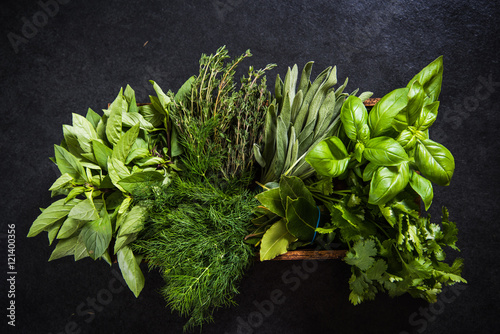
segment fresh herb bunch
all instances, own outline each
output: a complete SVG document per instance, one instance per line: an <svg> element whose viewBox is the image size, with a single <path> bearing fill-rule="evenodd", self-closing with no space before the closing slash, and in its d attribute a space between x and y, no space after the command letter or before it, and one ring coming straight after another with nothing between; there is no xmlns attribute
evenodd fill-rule
<svg viewBox="0 0 500 334"><path fill-rule="evenodd" d="M63 125L64 138L61 145L55 145L55 158L52 158L62 174L50 188L53 196L66 196L54 202L41 213L31 226L28 237L36 236L43 231L47 231L50 245L55 239L59 240L49 260L53 260L66 256L74 256L75 261L88 257L94 259L103 259L111 265L113 261L112 256L116 255L123 277L134 294L138 296L144 285L144 277L137 263L140 259L139 255L132 252L129 246L142 228L148 210L139 204L133 205L132 191L146 184L160 184L169 180L169 175L175 167L166 155L168 143L162 127L167 124L165 111L150 106L138 107L133 89L129 86L121 90L116 98L101 116L89 108L86 117L73 113L73 125Z"/></svg>
<svg viewBox="0 0 500 334"><path fill-rule="evenodd" d="M267 109L266 103L270 98L270 93L267 89L264 73L275 66L271 64L260 70L256 71L250 66L248 76L241 79L241 85L238 90L234 81L237 66L246 58L251 56L250 51L233 60L226 63L229 56L225 47L221 47L216 53L208 56L204 54L201 58L199 75L191 78L183 85L172 101L170 115L179 134L180 142L184 149L181 159L189 173L201 176L206 179L213 175L217 183L221 179L228 179L239 177L246 182L245 186L252 182L254 161L252 145L261 141L260 135Z"/></svg>
<svg viewBox="0 0 500 334"><path fill-rule="evenodd" d="M166 283L162 291L170 308L189 318L184 328L186 330L212 320L212 314L216 308L235 304L233 298L238 292L239 281L254 258L253 247L244 243L243 239L248 232L256 201L248 191L228 193L199 182L192 182L176 177L169 186L154 188L154 197L149 199L148 203L150 220L146 223L143 233L133 247L134 251L145 255L150 269L158 268Z"/></svg>
<svg viewBox="0 0 500 334"><path fill-rule="evenodd" d="M253 258L253 248L243 241L250 228L253 211L257 202L247 188L253 181L254 173L253 143L258 142L270 94L266 87L264 72L274 66L269 64L265 69L256 71L249 69L248 76L241 79L241 86L237 90L234 81L237 65L251 55L249 51L232 61L226 62L229 57L224 46L211 56L201 55L199 76L190 77L175 95L169 92L163 96L172 124L172 143L176 142L178 147L172 144L172 152L180 169L177 176L173 176L167 185L155 188L151 196L141 196L142 192L135 195L136 200L148 203L148 218L145 229L133 246L134 251L144 255L151 268L159 268L167 284L162 291L170 308L189 318L185 330L212 320L212 314L216 308L233 304L239 280Z"/></svg>
<svg viewBox="0 0 500 334"><path fill-rule="evenodd" d="M444 246L456 249L457 231L455 224L449 221L447 210L443 209L442 227L430 222L430 217L421 217L416 199L422 200L427 211L433 199L432 181L440 185L449 185L455 167L453 156L444 146L429 139L429 128L436 119L443 70L441 56L426 67L411 80L406 88L397 89L383 97L368 113L360 98L350 95L342 106L340 114L342 124L336 135L325 139L315 145L305 156L305 161L317 172L314 177L303 179L282 175L279 184L272 184L256 197L262 205L257 211L258 215L253 221L257 228L249 237L260 247L261 260L270 259L295 247L298 242L306 243L314 238L316 232L329 235L329 241L335 237L349 248L345 261L352 266L350 301L354 304L373 298L378 291L387 291L392 297L406 292L433 302L443 286L466 281L461 277L462 259L456 259L451 266L445 263ZM321 212L330 214L331 222L321 227L319 218Z"/></svg>

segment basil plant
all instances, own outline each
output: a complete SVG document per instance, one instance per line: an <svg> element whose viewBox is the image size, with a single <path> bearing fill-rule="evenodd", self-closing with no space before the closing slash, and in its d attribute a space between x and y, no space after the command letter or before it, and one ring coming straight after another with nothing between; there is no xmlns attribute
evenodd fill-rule
<svg viewBox="0 0 500 334"><path fill-rule="evenodd" d="M439 57L412 78L406 87L397 89L387 94L368 112L361 99L355 96L349 96L341 108L341 118L343 131L339 130L339 136L332 136L320 142L306 155L305 159L319 175L343 178L350 168L366 182L370 182L368 203L382 206L406 188L408 183L421 198L427 211L433 200L433 183L444 186L449 185L455 167L454 158L448 149L429 138L429 128L436 120L439 104L438 98L441 90L443 67L442 57Z"/></svg>

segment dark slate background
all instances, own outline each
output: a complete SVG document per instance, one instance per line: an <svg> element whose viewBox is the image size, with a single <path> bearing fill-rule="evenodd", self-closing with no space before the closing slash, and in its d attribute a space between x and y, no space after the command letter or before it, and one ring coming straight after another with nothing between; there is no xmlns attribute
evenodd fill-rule
<svg viewBox="0 0 500 334"><path fill-rule="evenodd" d="M154 79L165 89L177 90L188 77L197 73L199 56L226 44L233 57L250 48L254 56L244 64L259 68L271 62L280 65L268 75L271 86L277 73L284 76L288 67L296 63L301 67L309 60L315 60L314 76L327 66L337 64L339 80L349 77L349 89L372 90L378 98L396 88L403 87L421 68L443 54L445 67L440 113L430 135L450 149L456 158L456 171L450 187L436 187L432 213L437 219L442 205L447 206L460 231L459 240L460 254L451 251L448 258L465 257L464 275L469 284L446 290L435 306L406 296L393 299L380 294L375 301L355 307L348 302L349 267L340 261L309 263L309 274L300 277L291 271L302 262L273 262L256 264L241 282L241 294L236 298L240 306L217 311L214 323L203 327L204 333L244 333L499 333L499 294L498 147L500 72L498 61L499 43L499 4L494 1L246 1L240 0L180 1L80 1L60 0L56 9L55 0L30 1L10 0L1 4L1 117L1 185L0 202L2 326L7 322L7 224L15 224L16 242L16 328L8 327L7 333L181 333L185 319L171 313L158 293L162 281L157 272L146 273L146 286L138 300L114 278L118 268L87 259L75 264L71 257L47 263L51 250L44 234L30 240L25 237L40 208L52 203L48 189L59 173L48 157L53 154L53 145L62 139L61 125L71 123L71 113L85 114L89 106L98 112L112 101L121 87L130 84L136 91L140 102L153 92L147 80ZM269 305L270 298L281 291L280 304ZM293 283L284 282L283 276L294 279Z"/></svg>

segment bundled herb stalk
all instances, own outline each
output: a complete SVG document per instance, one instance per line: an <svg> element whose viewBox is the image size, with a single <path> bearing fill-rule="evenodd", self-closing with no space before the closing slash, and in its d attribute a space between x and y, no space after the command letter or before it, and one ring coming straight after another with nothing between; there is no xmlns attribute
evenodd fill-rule
<svg viewBox="0 0 500 334"><path fill-rule="evenodd" d="M166 282L163 292L170 307L182 315L190 317L185 329L210 321L215 308L233 304L239 280L253 258L253 249L244 242L244 236L248 233L253 210L257 203L247 188L253 181L254 173L253 143L258 142L266 110L265 102L270 98L263 73L274 66L257 71L250 68L248 76L243 78L239 90L234 81L235 71L240 62L251 55L248 51L237 59L225 63L229 57L225 48L220 48L215 54L201 57L199 75L189 79L174 96L170 91L167 95L170 101L168 108L176 138L182 151L177 157L179 176L174 176L169 185L155 188L153 197L141 199L149 202L149 219L139 240L135 243L134 250L144 254L151 268L159 268Z"/></svg>

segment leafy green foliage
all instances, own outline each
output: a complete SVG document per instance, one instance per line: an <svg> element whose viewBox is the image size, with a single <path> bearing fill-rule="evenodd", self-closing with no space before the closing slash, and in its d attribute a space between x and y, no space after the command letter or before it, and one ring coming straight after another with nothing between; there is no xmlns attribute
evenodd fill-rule
<svg viewBox="0 0 500 334"><path fill-rule="evenodd" d="M56 201L43 211L30 228L29 238L47 230L50 244L55 239L59 240L49 260L72 255L78 260L89 256L94 259L103 259L111 265L111 255L123 249L136 238L138 232L142 229L145 212L140 206L130 208L131 194L139 188L143 189L145 185L161 184L167 180L173 168L167 156L159 154L168 143L141 113L141 109L136 106L134 91L128 85L124 93L121 89L116 98L102 116L89 109L86 117L73 113L73 126L63 125L64 139L61 145L55 145L55 162L62 174L50 188L53 196L62 195L66 197ZM126 280L134 294L138 295L143 285L137 283L144 280L140 271L127 269ZM152 167L141 159L155 159ZM169 122L164 120L161 125ZM136 153L141 148L141 154ZM129 254L124 259L133 256Z"/></svg>
<svg viewBox="0 0 500 334"><path fill-rule="evenodd" d="M186 181L176 177L169 186L156 189L149 201L149 218L140 237L133 245L134 251L144 254L150 268L159 268L166 283L162 291L170 307L184 316L190 317L184 329L199 326L212 319L212 314L216 308L234 304L233 298L238 292L238 283L244 272L251 262L254 255L252 247L243 242L250 226L256 201L250 193L241 190L230 192L215 188L203 181L197 182Z"/></svg>

